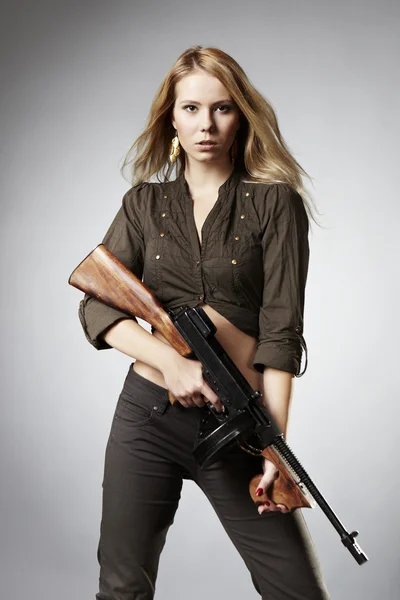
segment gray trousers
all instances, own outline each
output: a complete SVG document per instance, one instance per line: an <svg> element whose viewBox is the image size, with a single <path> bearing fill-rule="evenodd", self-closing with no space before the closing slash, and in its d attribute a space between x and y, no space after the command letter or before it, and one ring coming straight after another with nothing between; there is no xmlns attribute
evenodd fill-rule
<svg viewBox="0 0 400 600"><path fill-rule="evenodd" d="M160 555L179 502L183 479L194 480L208 498L227 533L250 572L255 588L264 600L329 600L311 538L300 509L289 513L266 513L260 516L249 494L248 485L251 477L262 472L262 459L248 454L235 445L225 456L207 468L201 470L193 458L192 450L204 409L169 405L167 390L133 371L131 364L117 404L106 449L101 528L97 555L100 566L99 591L96 600L153 600ZM190 596L189 590L182 590L182 597ZM209 600L217 599L210 589Z"/></svg>

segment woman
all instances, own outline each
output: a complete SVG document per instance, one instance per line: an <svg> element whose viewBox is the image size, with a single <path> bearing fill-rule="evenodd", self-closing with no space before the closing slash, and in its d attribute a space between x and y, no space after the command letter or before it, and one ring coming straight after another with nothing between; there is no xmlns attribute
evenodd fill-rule
<svg viewBox="0 0 400 600"><path fill-rule="evenodd" d="M291 155L281 136L273 109L250 83L242 69L230 56L215 48L192 47L182 54L163 80L152 106L146 129L132 147L123 166L133 161L134 186L125 194L121 207L102 242L133 272L151 288L166 308L201 306L217 327L216 337L253 388L262 392L262 400L285 435L294 375L300 374L304 296L308 265L308 220L301 177L304 172ZM101 531L98 552L100 567L100 589L96 600L151 600L154 594L160 554L179 502L183 479L192 479L204 491L251 573L253 584L264 600L319 600L328 598L311 541L301 513L267 500L256 506L249 495L248 484L253 475L264 472L257 494L267 493L277 470L268 460L248 454L236 445L207 469L200 469L191 453L209 400L219 412L224 409L219 398L203 379L201 362L181 357L153 327L150 334L129 316L87 296L80 303L80 317L86 336L97 349L114 348L137 360L130 367L117 405L106 450ZM172 406L168 400L168 389L178 401ZM150 177L164 173L160 181L149 183ZM177 178L169 180L173 167L177 167Z"/></svg>

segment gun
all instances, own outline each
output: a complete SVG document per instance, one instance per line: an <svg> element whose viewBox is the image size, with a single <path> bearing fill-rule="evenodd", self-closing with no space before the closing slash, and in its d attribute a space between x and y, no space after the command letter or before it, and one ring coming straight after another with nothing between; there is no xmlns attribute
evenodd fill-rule
<svg viewBox="0 0 400 600"><path fill-rule="evenodd" d="M202 364L203 377L219 397L226 411L218 413L209 401L206 406L208 416L215 420L215 427L206 435L201 428L193 452L202 469L216 460L234 444L239 444L243 450L271 460L278 469L278 476L269 490L273 502L285 504L290 509L320 507L338 533L343 544L347 548L360 566L369 560L356 541L358 531L348 532L345 528L289 446L266 408L259 403L260 392L254 390L215 338L216 326L201 307L182 306L177 310L164 309L154 293L113 255L103 244L99 244L75 269L68 279L68 283L87 294L131 316L139 317L158 329L177 352L186 358L199 360ZM249 482L249 492L256 505L268 497L257 497L255 493L262 475L258 475ZM169 400L173 405L176 400L169 390Z"/></svg>

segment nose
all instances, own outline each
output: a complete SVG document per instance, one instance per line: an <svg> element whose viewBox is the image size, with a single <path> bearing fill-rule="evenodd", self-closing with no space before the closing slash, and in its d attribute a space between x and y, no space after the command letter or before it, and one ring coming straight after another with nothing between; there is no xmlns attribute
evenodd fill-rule
<svg viewBox="0 0 400 600"><path fill-rule="evenodd" d="M211 111L205 111L202 121L203 121L201 129L202 132L209 131L211 131L215 129L215 124L212 115L213 114L209 112Z"/></svg>
<svg viewBox="0 0 400 600"><path fill-rule="evenodd" d="M215 131L215 125L211 122L206 125L203 125L203 127L201 127L201 131L204 132L210 132Z"/></svg>

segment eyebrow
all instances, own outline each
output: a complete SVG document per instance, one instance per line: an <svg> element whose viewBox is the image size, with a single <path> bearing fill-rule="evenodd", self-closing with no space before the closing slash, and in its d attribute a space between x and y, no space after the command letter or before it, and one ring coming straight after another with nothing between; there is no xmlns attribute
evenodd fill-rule
<svg viewBox="0 0 400 600"><path fill-rule="evenodd" d="M217 105L225 103L233 103L233 100L224 99L216 102L212 103L213 105ZM191 100L184 100L179 103L181 104L201 104L201 103Z"/></svg>

